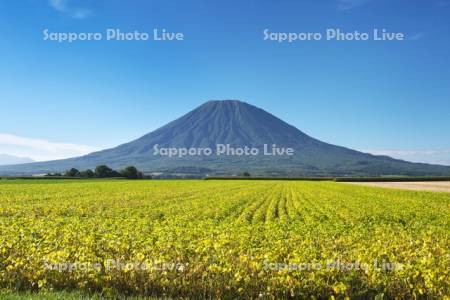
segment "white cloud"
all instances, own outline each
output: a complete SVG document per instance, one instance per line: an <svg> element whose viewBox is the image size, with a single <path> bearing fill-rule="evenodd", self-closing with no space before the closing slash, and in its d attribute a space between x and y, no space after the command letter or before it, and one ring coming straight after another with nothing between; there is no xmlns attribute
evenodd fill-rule
<svg viewBox="0 0 450 300"><path fill-rule="evenodd" d="M338 8L341 10L349 10L358 7L362 6L372 1L373 0L338 0Z"/></svg>
<svg viewBox="0 0 450 300"><path fill-rule="evenodd" d="M430 161L430 163L434 164L445 165L450 166L450 159L443 159L445 160L440 160Z"/></svg>
<svg viewBox="0 0 450 300"><path fill-rule="evenodd" d="M450 150L366 150L367 152L378 155L391 155L404 156L425 155L447 154L449 154Z"/></svg>
<svg viewBox="0 0 450 300"><path fill-rule="evenodd" d="M35 139L8 134L0 133L0 153L10 154L16 156L25 156L37 161L42 161L74 157L83 155L100 150L100 148L86 145L67 143L58 143L40 139Z"/></svg>
<svg viewBox="0 0 450 300"><path fill-rule="evenodd" d="M386 155L391 157L405 160L415 162L419 162L435 164L450 165L450 149L416 150L392 149L372 149L368 150L362 150L360 151L376 155Z"/></svg>
<svg viewBox="0 0 450 300"><path fill-rule="evenodd" d="M56 10L73 18L81 19L84 18L88 17L92 15L92 10L84 8L78 7L73 6L70 2L70 0L49 0L49 3L52 8Z"/></svg>

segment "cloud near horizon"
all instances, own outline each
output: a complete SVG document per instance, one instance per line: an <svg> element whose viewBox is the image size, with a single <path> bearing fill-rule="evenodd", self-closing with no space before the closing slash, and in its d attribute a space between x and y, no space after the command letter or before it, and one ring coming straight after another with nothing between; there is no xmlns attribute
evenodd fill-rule
<svg viewBox="0 0 450 300"><path fill-rule="evenodd" d="M28 157L36 161L43 161L61 159L79 156L100 150L99 147L77 144L52 142L42 139L35 139L8 134L0 133L0 153L12 155L20 157Z"/></svg>
<svg viewBox="0 0 450 300"><path fill-rule="evenodd" d="M369 150L360 150L360 151L371 154L376 155L384 155L399 159L413 162L428 163L432 164L449 165L450 167L450 149L446 149L432 150L431 149L425 150L413 150L391 149L371 149Z"/></svg>

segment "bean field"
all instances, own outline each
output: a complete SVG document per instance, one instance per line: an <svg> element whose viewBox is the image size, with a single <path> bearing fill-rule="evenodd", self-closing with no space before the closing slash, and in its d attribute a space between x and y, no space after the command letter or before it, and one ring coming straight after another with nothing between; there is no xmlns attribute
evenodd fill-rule
<svg viewBox="0 0 450 300"><path fill-rule="evenodd" d="M103 297L142 296L184 298L219 298L223 299L252 298L386 299L435 298L450 298L450 194L375 188L331 182L283 181L199 181L54 180L0 180L0 291L5 293L74 291Z"/></svg>

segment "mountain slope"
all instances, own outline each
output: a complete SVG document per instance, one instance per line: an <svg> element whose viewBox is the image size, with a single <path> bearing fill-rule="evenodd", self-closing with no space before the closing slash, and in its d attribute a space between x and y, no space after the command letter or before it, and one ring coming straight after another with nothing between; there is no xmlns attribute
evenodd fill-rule
<svg viewBox="0 0 450 300"><path fill-rule="evenodd" d="M106 164L114 168L121 168L131 164L147 172L215 174L234 174L245 171L260 175L309 176L328 176L365 175L369 176L390 175L450 175L450 167L406 162L385 156L376 156L325 143L311 137L267 112L249 104L235 100L209 101L176 120L138 139L114 148L92 153L81 157L63 160L4 167L0 167L0 174L25 174L62 171L72 167L81 169L92 168L100 164ZM228 144L234 147L254 147L262 150L263 144L270 145L275 144L279 147L293 148L296 153L292 156L219 156L215 155L205 156L168 157L154 154L153 145L166 148L210 148L215 149L217 144Z"/></svg>

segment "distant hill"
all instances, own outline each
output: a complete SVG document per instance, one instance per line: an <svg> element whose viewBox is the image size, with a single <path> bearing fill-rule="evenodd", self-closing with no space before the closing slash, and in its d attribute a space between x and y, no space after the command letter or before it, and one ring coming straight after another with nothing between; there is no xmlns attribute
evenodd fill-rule
<svg viewBox="0 0 450 300"><path fill-rule="evenodd" d="M25 157L21 157L5 154L0 154L0 166L5 165L12 165L17 164L30 163L35 161L30 158Z"/></svg>
<svg viewBox="0 0 450 300"><path fill-rule="evenodd" d="M73 167L81 169L92 168L100 164L105 164L116 169L122 168L128 165L134 165L148 173L203 175L232 175L247 171L254 175L277 176L368 176L401 175L432 176L450 175L450 167L444 166L408 162L384 156L377 156L326 143L313 138L262 109L237 100L225 100L221 101L209 101L181 117L156 130L128 143L109 149L70 159L34 163L4 167L0 167L0 174L14 175L51 172L60 172ZM215 149L217 144L228 144L234 147L254 147L262 150L263 146L275 144L279 147L294 149L294 156L266 156L261 154L256 156L236 156L212 155L173 157L154 155L154 145L164 148L208 148Z"/></svg>

